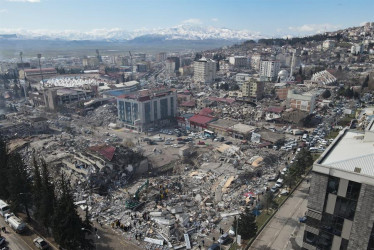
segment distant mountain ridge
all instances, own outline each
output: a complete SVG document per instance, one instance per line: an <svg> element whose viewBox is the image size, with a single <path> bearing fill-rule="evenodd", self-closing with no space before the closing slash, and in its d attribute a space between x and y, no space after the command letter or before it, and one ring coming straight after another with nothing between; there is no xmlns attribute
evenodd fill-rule
<svg viewBox="0 0 374 250"><path fill-rule="evenodd" d="M143 29L132 31L128 31L116 28L114 29L98 29L86 32L75 31L71 30L61 31L33 30L0 30L0 39L10 39L25 40L29 39L50 40L65 40L69 41L76 40L111 41L127 41L136 39L145 40L207 40L207 39L236 41L249 40L257 40L266 37L257 32L252 32L245 30L234 30L226 28L218 28L210 26L202 26L188 25L184 24L169 28L161 29L150 29L152 30Z"/></svg>

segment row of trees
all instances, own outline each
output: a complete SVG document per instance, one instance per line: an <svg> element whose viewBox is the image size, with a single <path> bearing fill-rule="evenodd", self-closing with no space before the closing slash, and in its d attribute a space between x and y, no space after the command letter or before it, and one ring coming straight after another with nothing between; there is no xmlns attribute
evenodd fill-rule
<svg viewBox="0 0 374 250"><path fill-rule="evenodd" d="M310 152L305 148L303 148L296 157L294 161L290 166L284 177L284 182L289 188L293 188L297 182L297 181L301 179L302 175L304 175L306 171L313 163L313 158Z"/></svg>
<svg viewBox="0 0 374 250"><path fill-rule="evenodd" d="M33 159L33 170L30 172L24 163L20 154L16 152L8 154L6 150L6 144L0 137L0 177L0 198L9 201L14 212L20 212L25 211L30 220L32 216L41 226L45 230L46 234L52 234L56 242L62 247L68 249L92 249L92 241L85 239L85 231L81 229L91 229L91 225L86 210L86 219L83 221L78 214L75 206L72 192L69 181L62 173L57 182L51 178L48 165L42 160Z"/></svg>

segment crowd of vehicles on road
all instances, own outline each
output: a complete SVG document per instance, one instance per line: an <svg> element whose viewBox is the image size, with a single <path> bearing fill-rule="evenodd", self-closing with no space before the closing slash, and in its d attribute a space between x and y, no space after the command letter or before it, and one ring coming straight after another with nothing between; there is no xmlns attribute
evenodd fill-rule
<svg viewBox="0 0 374 250"><path fill-rule="evenodd" d="M0 215L5 218L4 219L4 220L10 227L12 229L17 233L21 234L27 230L27 224L18 217L13 213L10 210L10 206L5 201L1 200L0 201ZM37 248L42 249L49 249L49 245L43 238L39 237L38 237L33 240L33 242ZM6 239L4 236L0 236L0 250L7 249L8 249ZM3 232L7 232L6 231L5 227L2 228Z"/></svg>

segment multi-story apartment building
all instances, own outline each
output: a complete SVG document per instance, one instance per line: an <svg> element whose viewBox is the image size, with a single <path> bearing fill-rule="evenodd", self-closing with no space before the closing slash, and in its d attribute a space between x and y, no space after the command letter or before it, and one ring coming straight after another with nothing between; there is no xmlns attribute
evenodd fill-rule
<svg viewBox="0 0 374 250"><path fill-rule="evenodd" d="M167 74L172 75L179 70L180 64L180 58L178 57L169 57L165 62L165 70Z"/></svg>
<svg viewBox="0 0 374 250"><path fill-rule="evenodd" d="M332 40L325 40L322 45L323 49L326 50L334 48L336 44L336 41Z"/></svg>
<svg viewBox="0 0 374 250"><path fill-rule="evenodd" d="M229 58L229 63L235 67L247 67L248 65L248 58L243 56L234 56Z"/></svg>
<svg viewBox="0 0 374 250"><path fill-rule="evenodd" d="M245 81L242 86L242 96L248 98L253 99L251 100L256 101L262 98L264 93L264 82L258 81L254 78L252 78L248 81Z"/></svg>
<svg viewBox="0 0 374 250"><path fill-rule="evenodd" d="M287 103L289 107L310 113L314 112L315 106L316 95L312 93L304 93L298 94L293 90L288 90L287 99Z"/></svg>
<svg viewBox="0 0 374 250"><path fill-rule="evenodd" d="M194 74L193 79L195 83L209 83L213 82L216 77L216 62L213 60L207 59L203 57L199 60L194 62Z"/></svg>
<svg viewBox="0 0 374 250"><path fill-rule="evenodd" d="M251 67L256 70L259 70L260 68L262 57L262 55L257 53L255 55L254 53L251 57Z"/></svg>
<svg viewBox="0 0 374 250"><path fill-rule="evenodd" d="M166 60L167 56L167 53L165 52L160 52L157 56L157 61L160 61L158 62Z"/></svg>
<svg viewBox="0 0 374 250"><path fill-rule="evenodd" d="M329 147L313 165L311 181L307 207L308 209L303 241L303 248L308 250L321 249L344 250L349 249L353 250L360 249L374 249L374 170L373 166L374 158L374 128L372 119L365 131L352 130L348 128L342 131Z"/></svg>
<svg viewBox="0 0 374 250"><path fill-rule="evenodd" d="M177 95L176 91L169 89L162 88L158 89L147 89L141 90L128 94L117 97L118 119L122 121L125 127L138 130L139 131L143 131L151 127L168 124L175 120L177 112Z"/></svg>
<svg viewBox="0 0 374 250"><path fill-rule="evenodd" d="M266 61L261 61L260 74L260 76L262 76L266 77L270 79L274 79L277 77L278 73L280 70L280 62L275 60L264 60Z"/></svg>

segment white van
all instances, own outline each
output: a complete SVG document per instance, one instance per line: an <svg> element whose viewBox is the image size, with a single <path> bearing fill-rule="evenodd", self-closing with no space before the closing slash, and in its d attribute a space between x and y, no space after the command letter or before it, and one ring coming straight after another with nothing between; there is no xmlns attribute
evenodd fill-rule
<svg viewBox="0 0 374 250"><path fill-rule="evenodd" d="M10 208L8 204L2 200L0 200L0 214L4 217L6 213L9 213L10 212Z"/></svg>

